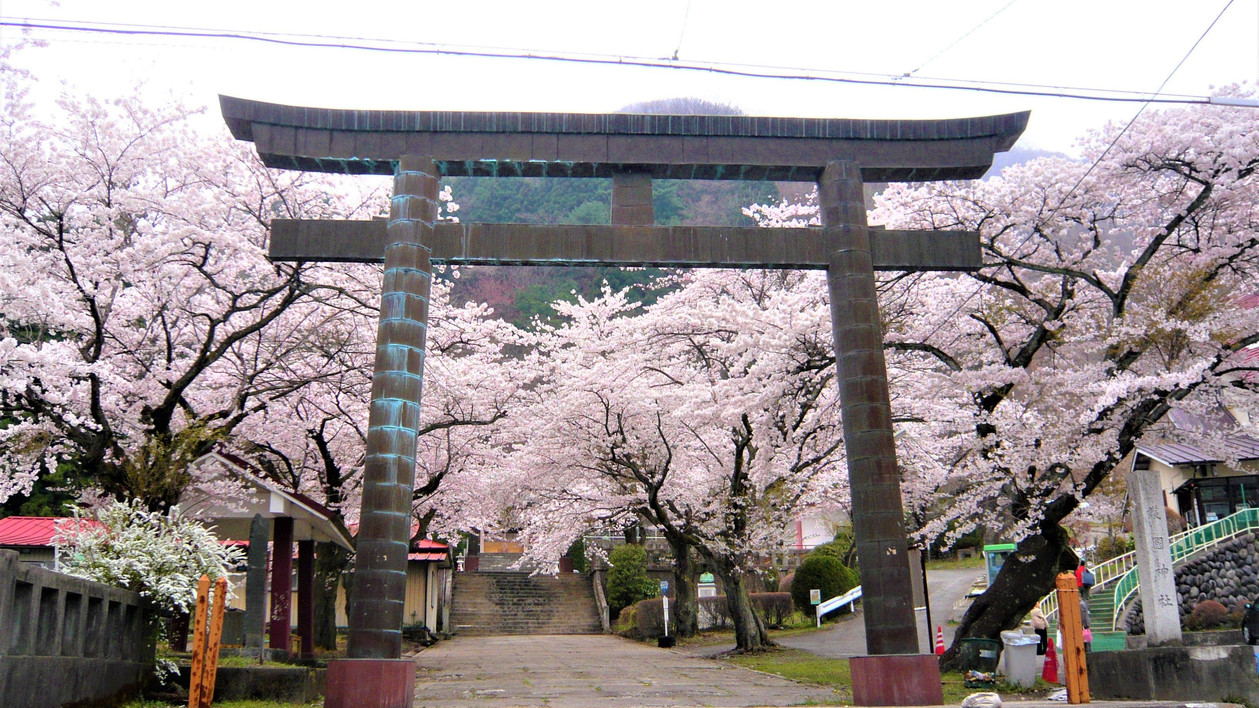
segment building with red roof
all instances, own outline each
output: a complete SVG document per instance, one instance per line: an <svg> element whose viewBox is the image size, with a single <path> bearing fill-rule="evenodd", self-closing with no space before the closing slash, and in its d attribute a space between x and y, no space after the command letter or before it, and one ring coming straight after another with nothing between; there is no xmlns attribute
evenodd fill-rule
<svg viewBox="0 0 1259 708"><path fill-rule="evenodd" d="M56 563L56 546L54 541L58 526L66 524L93 524L91 520L81 520L70 518L13 516L0 519L0 549L18 551L20 562L54 568Z"/></svg>

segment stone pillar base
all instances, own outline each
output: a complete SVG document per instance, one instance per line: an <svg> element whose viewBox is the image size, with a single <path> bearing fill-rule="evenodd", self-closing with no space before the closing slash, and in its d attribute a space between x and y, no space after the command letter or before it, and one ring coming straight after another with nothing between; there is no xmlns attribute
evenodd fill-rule
<svg viewBox="0 0 1259 708"><path fill-rule="evenodd" d="M328 661L325 692L325 708L411 708L413 703L416 677L416 668L414 662L408 659L339 659Z"/></svg>
<svg viewBox="0 0 1259 708"><path fill-rule="evenodd" d="M943 704L942 688L937 655L881 655L856 657L851 658L850 663L854 700L855 706L923 706Z"/></svg>

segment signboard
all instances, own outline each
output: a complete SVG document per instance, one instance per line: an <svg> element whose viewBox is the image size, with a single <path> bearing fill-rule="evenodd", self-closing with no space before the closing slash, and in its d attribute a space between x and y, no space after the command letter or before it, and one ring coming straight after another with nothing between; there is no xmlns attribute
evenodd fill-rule
<svg viewBox="0 0 1259 708"><path fill-rule="evenodd" d="M819 605L821 602L821 593L820 589L810 589L810 603L813 605Z"/></svg>
<svg viewBox="0 0 1259 708"><path fill-rule="evenodd" d="M666 580L660 580L660 591L661 595L667 594L669 587L669 582Z"/></svg>

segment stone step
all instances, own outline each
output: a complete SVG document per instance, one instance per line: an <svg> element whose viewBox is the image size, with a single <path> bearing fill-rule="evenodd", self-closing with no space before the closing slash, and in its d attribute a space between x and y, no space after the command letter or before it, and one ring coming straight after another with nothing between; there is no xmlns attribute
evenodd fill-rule
<svg viewBox="0 0 1259 708"><path fill-rule="evenodd" d="M483 635L506 634L580 634L601 632L601 624L589 577L577 574L565 574L557 576L530 576L529 572L502 570L485 571L457 573L454 580L451 624L457 633Z"/></svg>

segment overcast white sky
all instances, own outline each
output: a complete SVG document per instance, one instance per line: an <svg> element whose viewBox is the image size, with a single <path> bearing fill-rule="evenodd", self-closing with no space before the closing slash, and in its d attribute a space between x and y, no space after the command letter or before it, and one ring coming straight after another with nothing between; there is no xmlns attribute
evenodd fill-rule
<svg viewBox="0 0 1259 708"><path fill-rule="evenodd" d="M0 20L76 21L306 34L554 52L678 59L693 63L719 63L936 78L1153 92L1225 6L1229 0L977 0L957 1L869 0L865 2L686 0L543 2L450 2L223 0L211 2L68 0L0 0ZM217 93L299 105L357 108L608 112L633 102L677 96L694 96L736 104L749 114L836 117L953 117L1032 109L1032 120L1020 146L1071 152L1075 137L1110 120L1127 121L1141 105L889 86L865 87L828 83L721 76L712 73L536 61L371 52L340 48L298 48L238 40L126 36L39 30L30 36L48 41L45 47L21 51L15 63L35 71L45 98L63 82L103 97L126 92L140 81L156 100L173 92L217 115ZM1204 96L1212 87L1259 79L1259 1L1235 0L1163 92ZM0 27L0 43L11 44L22 36L16 28Z"/></svg>

